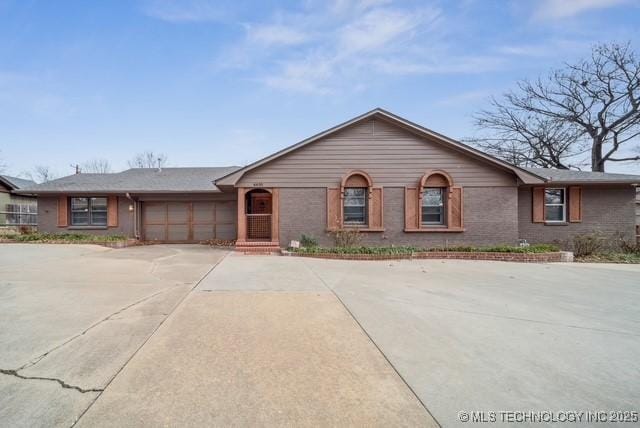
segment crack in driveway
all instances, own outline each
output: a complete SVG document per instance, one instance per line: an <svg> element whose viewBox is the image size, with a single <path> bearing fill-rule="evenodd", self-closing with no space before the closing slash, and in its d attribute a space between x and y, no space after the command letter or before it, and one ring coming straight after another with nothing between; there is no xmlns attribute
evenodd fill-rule
<svg viewBox="0 0 640 428"><path fill-rule="evenodd" d="M112 319L121 313L135 306L170 290L174 286L171 286L164 289L138 300L114 312L93 324L81 332L73 336L62 343L52 348L16 369L15 372L34 366L44 359L47 356L51 353L65 346L80 337L81 337L94 328L103 323Z"/></svg>
<svg viewBox="0 0 640 428"><path fill-rule="evenodd" d="M75 390L81 393L98 392L102 392L104 389L95 388L85 389L78 386L68 384L62 380L57 378L52 378L36 376L25 376L18 373L18 370L4 369L0 369L0 373L10 376L25 380L36 380L57 382L62 388Z"/></svg>

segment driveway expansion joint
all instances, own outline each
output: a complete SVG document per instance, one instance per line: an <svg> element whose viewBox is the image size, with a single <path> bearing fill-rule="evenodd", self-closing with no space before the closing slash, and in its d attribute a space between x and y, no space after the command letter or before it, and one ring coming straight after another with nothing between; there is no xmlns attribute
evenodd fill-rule
<svg viewBox="0 0 640 428"><path fill-rule="evenodd" d="M4 369L0 369L0 373L10 376L25 380L33 380L48 381L57 382L62 388L75 390L81 393L98 392L102 392L104 389L95 388L85 389L78 386L68 384L62 380L57 378L53 378L36 376L25 376L18 373L18 370Z"/></svg>
<svg viewBox="0 0 640 428"><path fill-rule="evenodd" d="M330 287L324 279L310 266L306 262L302 262L306 267L324 286L337 300L368 339L378 351L415 398L420 404L438 427L442 426L414 389L399 371L370 335L341 298L339 296L332 287Z"/></svg>
<svg viewBox="0 0 640 428"><path fill-rule="evenodd" d="M228 252L214 263L208 271L198 279L179 301L173 306L167 315L159 323L143 342L108 381L102 390L98 391L98 394L80 414L70 428L74 428L83 417L101 396L102 392L107 389L112 382L155 334L161 328L164 323L186 299L200 284L228 255L230 253ZM165 289L155 294L159 294L167 290Z"/></svg>

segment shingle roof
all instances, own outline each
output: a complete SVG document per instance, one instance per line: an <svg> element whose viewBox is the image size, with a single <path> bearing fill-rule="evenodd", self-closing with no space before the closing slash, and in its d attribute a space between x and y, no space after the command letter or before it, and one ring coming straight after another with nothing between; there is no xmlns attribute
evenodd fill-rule
<svg viewBox="0 0 640 428"><path fill-rule="evenodd" d="M104 193L119 192L141 193L204 192L220 192L213 182L217 178L230 173L240 168L236 166L229 167L164 168L160 170L153 168L135 168L116 173L99 174L91 173L82 173L69 176L21 189L21 193L34 193L79 192L100 192Z"/></svg>
<svg viewBox="0 0 640 428"><path fill-rule="evenodd" d="M36 184L34 181L26 179L4 175L0 175L0 180L8 185L14 189L21 189L25 187L32 186Z"/></svg>
<svg viewBox="0 0 640 428"><path fill-rule="evenodd" d="M623 183L640 184L640 175L609 173L586 171L567 170L546 168L524 168L529 171L545 178L551 182L566 183Z"/></svg>

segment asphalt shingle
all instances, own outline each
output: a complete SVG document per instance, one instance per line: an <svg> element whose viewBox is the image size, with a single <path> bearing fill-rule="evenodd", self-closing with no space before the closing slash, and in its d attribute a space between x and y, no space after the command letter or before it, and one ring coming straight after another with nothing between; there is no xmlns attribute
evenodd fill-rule
<svg viewBox="0 0 640 428"><path fill-rule="evenodd" d="M137 193L152 192L156 193L165 192L220 192L213 182L216 178L226 175L240 168L232 165L231 167L163 168L159 170L154 168L135 168L116 173L101 174L89 173L76 174L25 188L20 191L37 193L62 192L126 192Z"/></svg>
<svg viewBox="0 0 640 428"><path fill-rule="evenodd" d="M640 183L640 175L595 172L589 171L564 170L560 169L541 168L523 168L537 175L544 177L552 182L582 183Z"/></svg>

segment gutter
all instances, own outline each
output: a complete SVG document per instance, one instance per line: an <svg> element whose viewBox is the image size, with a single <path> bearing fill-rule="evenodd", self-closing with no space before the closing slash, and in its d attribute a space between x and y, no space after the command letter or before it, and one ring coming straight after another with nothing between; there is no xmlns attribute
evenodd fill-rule
<svg viewBox="0 0 640 428"><path fill-rule="evenodd" d="M125 193L126 198L133 202L133 217L134 228L133 232L135 239L139 240L140 238L138 223L138 220L139 202L131 196L129 192Z"/></svg>

